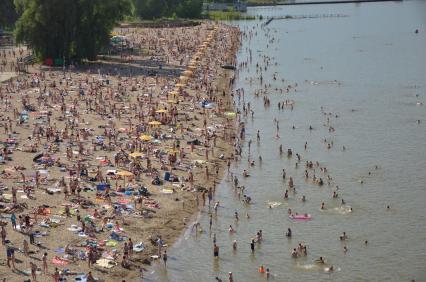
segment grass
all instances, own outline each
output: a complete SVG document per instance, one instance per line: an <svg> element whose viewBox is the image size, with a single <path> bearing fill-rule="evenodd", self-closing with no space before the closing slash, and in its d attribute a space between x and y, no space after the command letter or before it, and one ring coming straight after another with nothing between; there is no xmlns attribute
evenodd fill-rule
<svg viewBox="0 0 426 282"><path fill-rule="evenodd" d="M245 15L240 12L231 10L227 10L229 11L209 11L204 14L206 18L213 20L255 20L256 18L255 16L251 16Z"/></svg>

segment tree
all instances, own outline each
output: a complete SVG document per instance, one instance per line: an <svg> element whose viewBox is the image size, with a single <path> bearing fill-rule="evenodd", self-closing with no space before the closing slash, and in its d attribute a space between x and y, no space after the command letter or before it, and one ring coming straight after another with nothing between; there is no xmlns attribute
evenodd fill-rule
<svg viewBox="0 0 426 282"><path fill-rule="evenodd" d="M91 60L95 59L98 52L109 43L109 39L110 33L119 20L121 20L130 10L130 4L128 0L16 0L17 7L23 11L22 15L16 23L15 35L18 42L26 42L41 59L50 58L64 58L68 61L71 59L79 61L85 58Z"/></svg>
<svg viewBox="0 0 426 282"><path fill-rule="evenodd" d="M168 4L168 0L134 0L134 4L136 12L136 15L143 19L147 19L152 20L150 19L160 18L167 15Z"/></svg>
<svg viewBox="0 0 426 282"><path fill-rule="evenodd" d="M133 0L134 8L135 6L136 15L143 19L154 19L164 17L170 17L175 14L181 18L200 18L202 10L202 0Z"/></svg>
<svg viewBox="0 0 426 282"><path fill-rule="evenodd" d="M16 11L14 1L12 0L0 0L0 27L12 27L15 23L18 18L18 15Z"/></svg>
<svg viewBox="0 0 426 282"><path fill-rule="evenodd" d="M183 18L199 18L201 17L202 7L203 4L202 0L182 0L178 5L176 9L176 13L178 17Z"/></svg>

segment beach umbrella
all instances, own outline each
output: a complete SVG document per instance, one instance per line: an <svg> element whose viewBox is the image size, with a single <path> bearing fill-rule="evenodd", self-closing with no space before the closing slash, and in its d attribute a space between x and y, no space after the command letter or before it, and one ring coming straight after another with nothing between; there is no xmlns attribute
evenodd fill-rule
<svg viewBox="0 0 426 282"><path fill-rule="evenodd" d="M168 93L173 96L179 95L178 91L177 91L174 90Z"/></svg>
<svg viewBox="0 0 426 282"><path fill-rule="evenodd" d="M131 176L135 175L133 173L125 170L121 170L117 172L117 175L125 177Z"/></svg>
<svg viewBox="0 0 426 282"><path fill-rule="evenodd" d="M232 118L236 116L236 113L234 112L226 112L223 114L227 117L228 117Z"/></svg>
<svg viewBox="0 0 426 282"><path fill-rule="evenodd" d="M157 121L152 121L147 124L152 125L153 125L157 126L163 124L161 122Z"/></svg>
<svg viewBox="0 0 426 282"><path fill-rule="evenodd" d="M152 140L152 137L148 135L141 135L139 138L140 140L148 142Z"/></svg>
<svg viewBox="0 0 426 282"><path fill-rule="evenodd" d="M180 81L184 83L188 81L189 79L189 77L185 75L183 75L179 77Z"/></svg>
<svg viewBox="0 0 426 282"><path fill-rule="evenodd" d="M190 70L185 70L183 73L184 75L189 77L190 76L194 73Z"/></svg>
<svg viewBox="0 0 426 282"><path fill-rule="evenodd" d="M172 104L176 104L178 102L175 100L170 100L172 99L168 100L167 101L167 102Z"/></svg>
<svg viewBox="0 0 426 282"><path fill-rule="evenodd" d="M185 84L181 83L177 83L176 86L177 87L181 88L185 86Z"/></svg>
<svg viewBox="0 0 426 282"><path fill-rule="evenodd" d="M133 173L128 171L122 170L120 171L119 172L118 170L117 175L122 176L123 176L124 184L125 187L125 181L126 177L129 177L134 175Z"/></svg>
<svg viewBox="0 0 426 282"><path fill-rule="evenodd" d="M155 111L157 112L155 113L166 113L169 111L165 109L160 109Z"/></svg>
<svg viewBox="0 0 426 282"><path fill-rule="evenodd" d="M144 157L144 154L140 152L135 152L128 155L133 158Z"/></svg>

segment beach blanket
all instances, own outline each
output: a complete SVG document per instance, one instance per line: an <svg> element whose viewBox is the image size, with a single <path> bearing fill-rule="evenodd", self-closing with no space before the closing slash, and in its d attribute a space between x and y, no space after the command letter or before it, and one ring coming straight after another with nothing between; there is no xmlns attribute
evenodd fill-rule
<svg viewBox="0 0 426 282"><path fill-rule="evenodd" d="M102 258L96 261L96 265L101 267L104 268L110 269L117 265L117 263L112 260L106 259L107 258Z"/></svg>
<svg viewBox="0 0 426 282"><path fill-rule="evenodd" d="M66 260L56 256L56 257L53 258L51 262L52 264L59 265L67 265L69 262Z"/></svg>

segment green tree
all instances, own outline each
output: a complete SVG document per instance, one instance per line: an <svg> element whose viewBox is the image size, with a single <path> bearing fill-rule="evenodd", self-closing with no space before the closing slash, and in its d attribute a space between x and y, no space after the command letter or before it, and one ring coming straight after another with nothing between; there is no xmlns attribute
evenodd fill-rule
<svg viewBox="0 0 426 282"><path fill-rule="evenodd" d="M167 16L168 2L167 0L134 0L134 4L136 12L136 15L143 19L147 19L152 20L150 19L160 18L164 16Z"/></svg>
<svg viewBox="0 0 426 282"><path fill-rule="evenodd" d="M12 27L15 23L18 18L18 15L16 11L14 1L12 0L0 0L0 27Z"/></svg>
<svg viewBox="0 0 426 282"><path fill-rule="evenodd" d="M175 14L181 18L200 18L202 10L202 0L133 0L136 16L138 16L142 19L154 19L164 17L171 17Z"/></svg>
<svg viewBox="0 0 426 282"><path fill-rule="evenodd" d="M109 34L120 19L130 12L130 4L128 0L16 0L18 9L22 10L22 15L16 23L15 35L18 42L26 42L40 58L64 58L67 60L73 59L78 61L85 58L91 60L95 59L97 54L101 48L109 43Z"/></svg>
<svg viewBox="0 0 426 282"><path fill-rule="evenodd" d="M178 17L183 18L199 18L201 17L202 7L203 3L202 0L184 0L180 2L176 8L176 13Z"/></svg>

